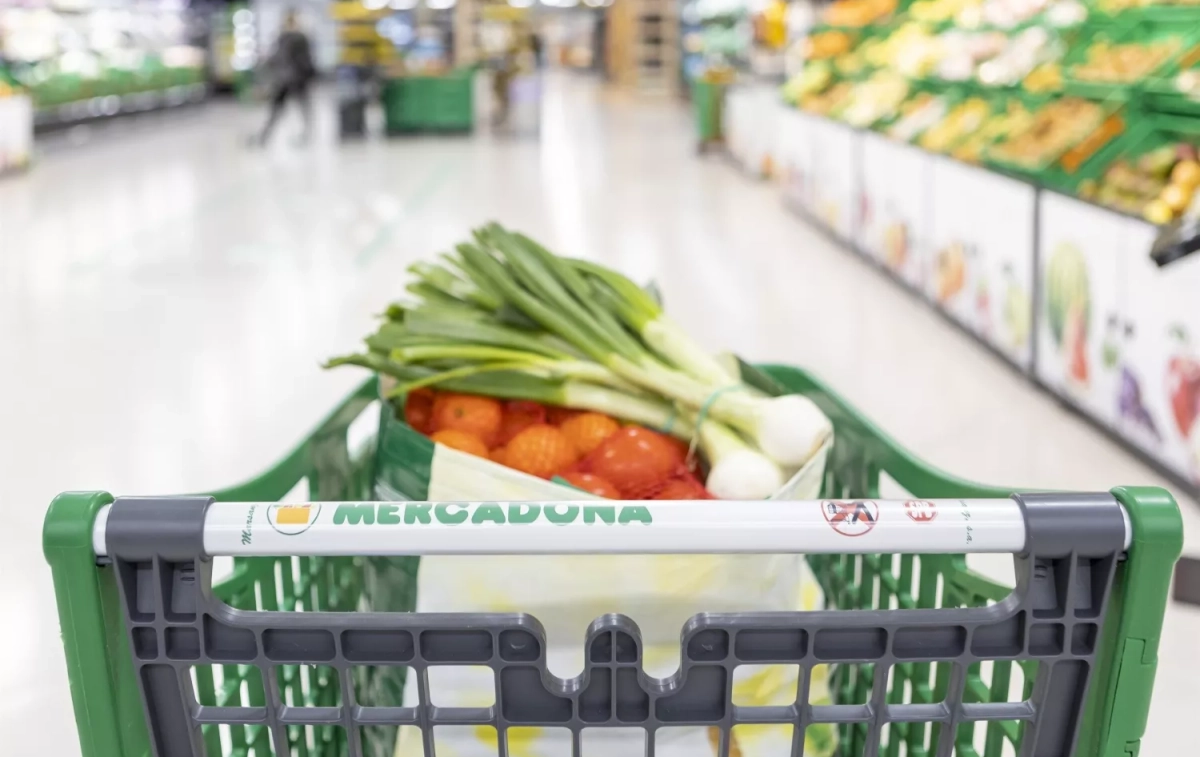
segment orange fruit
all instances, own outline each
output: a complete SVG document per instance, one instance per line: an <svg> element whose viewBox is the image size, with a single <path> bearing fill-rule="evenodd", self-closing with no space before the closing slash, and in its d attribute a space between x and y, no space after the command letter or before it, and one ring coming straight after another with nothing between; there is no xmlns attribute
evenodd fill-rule
<svg viewBox="0 0 1200 757"><path fill-rule="evenodd" d="M618 422L609 416L593 412L587 412L572 417L563 422L560 427L576 447L581 455L587 455L620 429Z"/></svg>
<svg viewBox="0 0 1200 757"><path fill-rule="evenodd" d="M489 457L492 461L503 465L507 465L507 447L498 447L490 451Z"/></svg>
<svg viewBox="0 0 1200 757"><path fill-rule="evenodd" d="M620 499L620 492L614 485L602 478L593 474L577 472L561 473L563 479L575 487L595 495L611 499Z"/></svg>
<svg viewBox="0 0 1200 757"><path fill-rule="evenodd" d="M626 499L640 499L653 496L666 481L685 470L685 457L677 443L665 436L641 427L627 427L621 429L611 436L590 455L586 462L587 471L598 475L614 484Z"/></svg>
<svg viewBox="0 0 1200 757"><path fill-rule="evenodd" d="M578 458L578 453L570 440L561 430L546 424L538 424L529 427L517 434L507 446L504 463L508 466L539 477L547 479L573 465Z"/></svg>
<svg viewBox="0 0 1200 757"><path fill-rule="evenodd" d="M433 427L434 431L451 430L463 431L476 435L488 446L495 442L500 430L503 413L501 403L493 398L462 394L439 394L433 405Z"/></svg>
<svg viewBox="0 0 1200 757"><path fill-rule="evenodd" d="M408 393L405 398L405 402L403 411L405 422L420 433L428 435L432 429L432 422L433 408L435 401L435 392L428 388L419 388Z"/></svg>
<svg viewBox="0 0 1200 757"><path fill-rule="evenodd" d="M434 442L466 453L485 458L489 457L488 448L479 437L468 432L452 429L446 429L436 432L430 437Z"/></svg>
<svg viewBox="0 0 1200 757"><path fill-rule="evenodd" d="M505 403L500 431L498 440L500 444L506 444L521 431L530 426L541 423L545 423L547 414L546 407L536 402L524 400L513 400Z"/></svg>

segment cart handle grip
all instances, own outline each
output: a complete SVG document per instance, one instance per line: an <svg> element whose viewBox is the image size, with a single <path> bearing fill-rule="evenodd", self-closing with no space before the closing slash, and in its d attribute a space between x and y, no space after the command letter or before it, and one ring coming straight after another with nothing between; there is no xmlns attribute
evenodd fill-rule
<svg viewBox="0 0 1200 757"><path fill-rule="evenodd" d="M1045 531L1070 531L1075 520L1083 532L1099 521L1111 536L1123 525L1125 550L1133 537L1128 515L1111 494L1017 495L1010 499L743 501L693 501L407 502L231 503L202 498L122 498L98 512L92 542L97 555L140 553L168 557L168 553L215 556L369 556L528 554L916 553L1023 553L1033 548L1035 525L1046 523L1039 540L1053 536Z"/></svg>

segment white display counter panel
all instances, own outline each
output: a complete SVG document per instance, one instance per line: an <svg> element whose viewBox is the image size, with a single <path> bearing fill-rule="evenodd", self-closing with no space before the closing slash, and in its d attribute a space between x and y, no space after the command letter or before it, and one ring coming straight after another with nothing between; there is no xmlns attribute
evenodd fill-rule
<svg viewBox="0 0 1200 757"><path fill-rule="evenodd" d="M1041 196L1039 247L1039 276L1040 280L1037 379L1108 427L1116 429L1118 374L1106 366L1105 349L1110 350L1115 331L1120 330L1126 303L1122 236L1126 229L1125 217L1077 200L1046 191Z"/></svg>
<svg viewBox="0 0 1200 757"><path fill-rule="evenodd" d="M816 121L812 116L793 109L783 113L779 121L777 139L779 183L786 203L797 209L808 212L813 210L812 166L813 148L813 137Z"/></svg>
<svg viewBox="0 0 1200 757"><path fill-rule="evenodd" d="M779 121L785 113L785 106L780 102L777 87L757 84L729 88L725 98L722 127L729 152L743 169L754 176L768 176L774 169Z"/></svg>
<svg viewBox="0 0 1200 757"><path fill-rule="evenodd" d="M860 134L851 127L824 119L813 119L809 133L811 154L810 163L811 213L841 240L851 243L855 239L860 200Z"/></svg>
<svg viewBox="0 0 1200 757"><path fill-rule="evenodd" d="M856 241L862 251L885 266L912 287L922 290L929 268L932 213L932 182L934 157L925 152L874 133L863 133L861 156L862 176Z"/></svg>
<svg viewBox="0 0 1200 757"><path fill-rule="evenodd" d="M25 168L31 160L33 147L33 137L34 113L31 99L27 95L20 94L0 98L0 175Z"/></svg>
<svg viewBox="0 0 1200 757"><path fill-rule="evenodd" d="M940 156L931 156L933 162L930 190L931 200L928 269L923 279L925 293L941 309L1022 368L1032 367L1032 300L1035 252L1036 187Z"/></svg>

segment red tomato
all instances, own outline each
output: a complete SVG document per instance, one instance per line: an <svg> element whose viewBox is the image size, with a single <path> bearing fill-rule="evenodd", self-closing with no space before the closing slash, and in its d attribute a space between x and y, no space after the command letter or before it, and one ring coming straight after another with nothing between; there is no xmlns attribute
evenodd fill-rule
<svg viewBox="0 0 1200 757"><path fill-rule="evenodd" d="M674 441L660 434L641 427L626 427L613 434L586 459L586 466L589 471L613 483L626 499L641 499L651 496L671 477L685 470L684 455Z"/></svg>
<svg viewBox="0 0 1200 757"><path fill-rule="evenodd" d="M428 435L432 432L433 407L435 399L435 392L428 388L420 388L408 393L405 399L404 412L405 421L414 429L423 434Z"/></svg>
<svg viewBox="0 0 1200 757"><path fill-rule="evenodd" d="M562 473L562 478L577 488L595 495L611 499L620 499L621 495L620 491L611 483L597 475L577 472Z"/></svg>

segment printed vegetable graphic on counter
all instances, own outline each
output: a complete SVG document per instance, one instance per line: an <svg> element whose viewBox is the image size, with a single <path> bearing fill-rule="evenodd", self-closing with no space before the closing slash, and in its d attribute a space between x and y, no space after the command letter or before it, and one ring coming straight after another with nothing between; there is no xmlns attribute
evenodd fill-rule
<svg viewBox="0 0 1200 757"><path fill-rule="evenodd" d="M1087 348L1091 309L1087 264L1082 252L1072 243L1061 243L1053 251L1047 268L1046 281L1046 295L1047 317L1051 334L1066 362L1068 377L1077 383L1086 386L1089 379Z"/></svg>
<svg viewBox="0 0 1200 757"><path fill-rule="evenodd" d="M991 296L986 279L981 279L976 288L975 304L976 308L976 326L979 333L985 337L990 337L992 331L991 308Z"/></svg>
<svg viewBox="0 0 1200 757"><path fill-rule="evenodd" d="M589 473L632 499L691 491L697 498L760 499L770 496L821 449L832 432L831 423L810 399L800 395L773 397L743 384L739 375L693 341L663 310L657 299L614 270L589 262L559 257L527 237L491 223L438 262L413 265L412 299L390 305L380 329L366 339L367 351L333 359L326 366L357 365L387 377L386 397L404 402L404 418L420 433L441 434L446 444L482 457L481 446L460 435L475 437L493 461L541 478ZM708 478L701 484L690 451L694 447L704 459Z"/></svg>
<svg viewBox="0 0 1200 757"><path fill-rule="evenodd" d="M1117 417L1125 432L1135 434L1138 439L1146 441L1149 446L1157 446L1163 439L1153 415L1145 404L1141 383L1135 368L1122 360L1123 344L1134 336L1133 323L1123 321L1115 314L1109 316L1101 352L1103 367L1107 372L1120 368L1118 393L1116 398L1117 406Z"/></svg>
<svg viewBox="0 0 1200 757"><path fill-rule="evenodd" d="M1118 410L1120 417L1126 421L1142 428L1156 441L1161 441L1161 435L1153 418L1143 401L1140 382L1130 366L1124 365L1121 369L1120 389L1118 397Z"/></svg>
<svg viewBox="0 0 1200 757"><path fill-rule="evenodd" d="M904 223L893 223L884 230L884 261L892 269L897 271L902 270L908 258L908 229Z"/></svg>
<svg viewBox="0 0 1200 757"><path fill-rule="evenodd" d="M1004 272L1006 281L1005 288L1005 296L1003 304L1003 321L1008 333L1008 343L1014 349L1021 349L1025 347L1030 337L1032 314L1030 298L1028 294L1015 279L1010 266L1006 265Z"/></svg>
<svg viewBox="0 0 1200 757"><path fill-rule="evenodd" d="M1200 361L1188 353L1174 355L1170 360L1168 366L1166 388L1177 430L1183 438L1187 439L1200 424L1196 422L1200 414ZM1183 328L1178 326L1172 329L1172 334L1179 343L1182 351L1187 349L1187 334Z"/></svg>
<svg viewBox="0 0 1200 757"><path fill-rule="evenodd" d="M945 304L964 288L966 281L966 250L964 244L955 241L937 254L935 264L935 298L940 303Z"/></svg>

